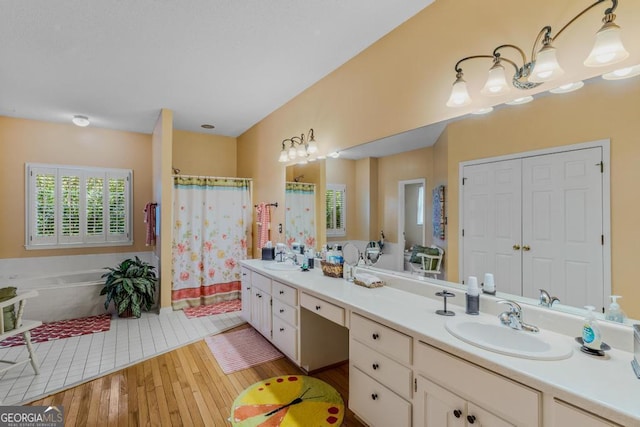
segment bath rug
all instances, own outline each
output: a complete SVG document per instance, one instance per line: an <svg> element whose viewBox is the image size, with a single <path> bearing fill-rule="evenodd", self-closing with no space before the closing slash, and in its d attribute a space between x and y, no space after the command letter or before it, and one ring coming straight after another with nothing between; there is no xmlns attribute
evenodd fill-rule
<svg viewBox="0 0 640 427"><path fill-rule="evenodd" d="M205 337L205 341L224 373L228 374L283 357L283 355L253 328L246 328L237 331Z"/></svg>
<svg viewBox="0 0 640 427"><path fill-rule="evenodd" d="M242 305L240 299L233 299L235 300L226 301L215 304L207 305L203 305L195 307L187 307L183 309L184 313L187 318L194 318L207 316L219 314L224 313L240 311Z"/></svg>
<svg viewBox="0 0 640 427"><path fill-rule="evenodd" d="M31 339L32 343L38 343L77 336L100 332L107 332L110 328L111 314L103 314L94 316L58 321L44 324L31 330ZM25 344L22 334L10 337L0 342L0 347L9 347L23 345Z"/></svg>
<svg viewBox="0 0 640 427"><path fill-rule="evenodd" d="M302 375L286 375L266 379L258 382L245 389L233 402L230 420L233 427L266 426L341 426L344 417L345 409L344 401L337 390L327 383L319 379Z"/></svg>

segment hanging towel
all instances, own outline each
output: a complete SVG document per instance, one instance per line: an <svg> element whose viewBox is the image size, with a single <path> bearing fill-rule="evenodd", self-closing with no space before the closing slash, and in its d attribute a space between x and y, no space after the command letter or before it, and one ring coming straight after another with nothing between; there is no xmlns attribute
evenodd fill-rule
<svg viewBox="0 0 640 427"><path fill-rule="evenodd" d="M257 213L258 235L258 249L264 247L269 240L270 218L270 207L268 203L261 202L256 207Z"/></svg>
<svg viewBox="0 0 640 427"><path fill-rule="evenodd" d="M146 246L155 246L156 242L155 225L156 227L156 203L147 203L144 210L145 214L144 221L146 225Z"/></svg>

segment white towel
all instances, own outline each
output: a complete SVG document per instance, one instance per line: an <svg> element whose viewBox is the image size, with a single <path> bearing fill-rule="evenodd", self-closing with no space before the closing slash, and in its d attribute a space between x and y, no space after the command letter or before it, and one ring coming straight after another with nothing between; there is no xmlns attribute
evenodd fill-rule
<svg viewBox="0 0 640 427"><path fill-rule="evenodd" d="M384 282L378 277L372 274L364 273L357 273L354 278L354 283L363 286L370 288L383 286Z"/></svg>

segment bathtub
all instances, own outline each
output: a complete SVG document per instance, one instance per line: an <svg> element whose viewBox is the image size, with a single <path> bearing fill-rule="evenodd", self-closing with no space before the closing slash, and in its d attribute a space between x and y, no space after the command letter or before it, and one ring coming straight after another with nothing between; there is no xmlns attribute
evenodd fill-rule
<svg viewBox="0 0 640 427"><path fill-rule="evenodd" d="M104 269L78 271L54 274L43 276L34 276L22 275L4 280L4 285L15 286L20 293L31 290L38 290L39 296L28 300L25 306L24 318L47 322L90 316L105 313L104 302L105 297L99 295L105 280L100 277L107 271Z"/></svg>

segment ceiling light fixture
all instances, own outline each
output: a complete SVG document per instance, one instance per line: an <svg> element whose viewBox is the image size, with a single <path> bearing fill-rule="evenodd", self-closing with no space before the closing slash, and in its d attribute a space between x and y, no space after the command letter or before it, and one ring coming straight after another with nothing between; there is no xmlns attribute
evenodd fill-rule
<svg viewBox="0 0 640 427"><path fill-rule="evenodd" d="M87 127L90 123L90 121L88 117L83 115L74 115L72 119L73 124L80 127Z"/></svg>
<svg viewBox="0 0 640 427"><path fill-rule="evenodd" d="M485 58L493 60L493 66L490 68L488 78L481 92L483 95L492 96L502 95L508 91L511 86L522 90L526 90L534 88L545 82L552 80L564 74L556 57L556 48L552 45L564 30L594 7L606 1L611 1L612 5L604 11L603 25L596 35L596 39L592 51L584 62L585 66L603 66L617 63L627 58L630 54L625 50L620 37L620 27L614 23L616 17L614 13L618 4L618 0L597 0L578 14L566 24L553 37L551 25L543 27L538 34L533 45L531 59L527 59L525 52L520 47L510 44L504 44L495 48L491 55L473 55L462 58L455 65L456 79L453 85L450 97L446 104L450 107L460 107L470 104L472 100L468 92L461 64L472 59ZM516 51L519 55L518 61L503 57L501 52L507 48ZM513 65L514 71L510 85L507 81L503 62Z"/></svg>
<svg viewBox="0 0 640 427"><path fill-rule="evenodd" d="M525 97L520 97L515 99L511 101L506 102L505 104L510 105L519 105L527 103L533 101L533 96L523 96Z"/></svg>
<svg viewBox="0 0 640 427"><path fill-rule="evenodd" d="M640 64L620 69L602 75L603 79L608 80L617 80L629 78L634 77L640 75Z"/></svg>
<svg viewBox="0 0 640 427"><path fill-rule="evenodd" d="M562 85L553 89L549 90L550 93L559 94L571 92L579 89L583 87L584 85L583 81L576 81L578 82L574 82Z"/></svg>
<svg viewBox="0 0 640 427"><path fill-rule="evenodd" d="M300 158L304 160L310 160L318 150L318 146L315 140L313 128L311 128L306 138L304 134L285 139L282 142L282 149L279 158L279 162L286 162Z"/></svg>
<svg viewBox="0 0 640 427"><path fill-rule="evenodd" d="M202 123L201 128L205 129L210 130L215 128L215 126L211 124L203 124Z"/></svg>
<svg viewBox="0 0 640 427"><path fill-rule="evenodd" d="M482 115L487 114L493 111L494 108L492 107L485 107L476 110L472 112L472 114L477 115Z"/></svg>

